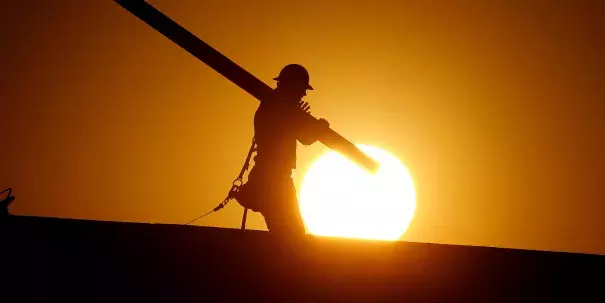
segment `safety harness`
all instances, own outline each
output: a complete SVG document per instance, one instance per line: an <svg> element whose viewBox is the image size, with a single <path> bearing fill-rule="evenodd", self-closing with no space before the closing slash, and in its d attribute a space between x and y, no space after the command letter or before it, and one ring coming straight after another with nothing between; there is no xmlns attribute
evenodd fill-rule
<svg viewBox="0 0 605 303"><path fill-rule="evenodd" d="M239 190L243 184L243 177L245 173L249 168L250 162L252 155L257 149L254 137L251 146L248 153L244 164L237 178L233 181L232 186L227 196L213 211L217 211L221 209L232 199L234 199L235 195L239 192Z"/></svg>
<svg viewBox="0 0 605 303"><path fill-rule="evenodd" d="M256 145L255 138L253 137L251 146L248 153L243 166L237 178L233 181L232 186L226 198L217 206L212 210L200 216L185 224L188 225L213 212L219 211L221 209L225 207L230 200L234 199L243 184L243 178L245 173L249 168L251 158L253 153L257 151L257 147ZM242 229L246 228L245 227L245 223L247 210L245 207L244 214L242 224Z"/></svg>

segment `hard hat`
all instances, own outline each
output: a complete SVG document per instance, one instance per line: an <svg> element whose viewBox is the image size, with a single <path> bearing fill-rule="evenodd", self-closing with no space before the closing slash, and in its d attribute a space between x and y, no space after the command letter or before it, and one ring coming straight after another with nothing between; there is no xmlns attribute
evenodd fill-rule
<svg viewBox="0 0 605 303"><path fill-rule="evenodd" d="M284 67L279 73L278 77L272 79L278 81L285 83L303 83L307 86L307 90L314 90L312 86L309 84L310 80L309 74L307 70L302 66L298 64L289 64Z"/></svg>

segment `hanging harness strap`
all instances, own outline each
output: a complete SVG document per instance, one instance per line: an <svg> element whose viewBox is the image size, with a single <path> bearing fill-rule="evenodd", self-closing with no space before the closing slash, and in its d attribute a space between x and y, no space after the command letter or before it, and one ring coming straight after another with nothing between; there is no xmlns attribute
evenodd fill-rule
<svg viewBox="0 0 605 303"><path fill-rule="evenodd" d="M255 138L253 138L252 143L247 156L244 164L237 178L233 181L232 186L227 196L213 211L217 211L223 208L230 200L234 198L235 195L243 184L243 178L245 173L249 168L250 162L252 155L256 150Z"/></svg>
<svg viewBox="0 0 605 303"><path fill-rule="evenodd" d="M212 210L206 213L201 215L185 224L188 225L208 215L213 212L215 212L225 207L228 202L233 199L235 195L243 184L243 177L245 173L248 169L252 155L256 150L256 145L254 137L250 148L244 164L237 178L233 181L232 186L226 198L216 207Z"/></svg>

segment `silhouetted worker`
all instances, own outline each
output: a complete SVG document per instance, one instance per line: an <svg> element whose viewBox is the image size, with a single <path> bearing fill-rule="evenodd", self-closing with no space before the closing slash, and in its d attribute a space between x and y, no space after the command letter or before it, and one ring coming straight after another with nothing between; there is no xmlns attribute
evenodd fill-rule
<svg viewBox="0 0 605 303"><path fill-rule="evenodd" d="M310 106L301 100L305 96L307 90L313 90L309 83L309 74L303 66L296 64L290 64L283 68L278 77L274 78L277 82L272 99L263 101L257 110L254 117L254 128L257 153L254 159L255 164L250 173L246 184L242 191L247 197L254 196L249 209L262 213L268 229L271 233L288 237L297 237L305 235L305 228L300 214L296 191L291 174L296 167L296 157L297 141L305 145L310 145L317 141L323 129L329 127L329 123L321 118L319 123L308 123L303 112L310 113Z"/></svg>

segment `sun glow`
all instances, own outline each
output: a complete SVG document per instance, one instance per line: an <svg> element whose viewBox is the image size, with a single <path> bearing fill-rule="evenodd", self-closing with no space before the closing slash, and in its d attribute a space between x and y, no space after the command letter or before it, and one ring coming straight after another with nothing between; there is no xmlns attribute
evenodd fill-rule
<svg viewBox="0 0 605 303"><path fill-rule="evenodd" d="M413 180L406 167L394 156L382 149L375 147L363 145L357 145L361 150L372 158L380 163L381 167L375 174L371 174L336 152L330 152L322 156L313 163L303 178L300 194L300 209L308 232L315 235L382 240L398 240L407 230L414 216L416 205L416 194Z"/></svg>

